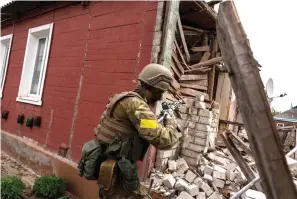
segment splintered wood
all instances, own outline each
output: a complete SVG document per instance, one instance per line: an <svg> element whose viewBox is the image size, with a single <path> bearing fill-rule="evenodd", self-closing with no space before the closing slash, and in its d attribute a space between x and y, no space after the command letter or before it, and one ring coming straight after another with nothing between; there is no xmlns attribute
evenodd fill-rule
<svg viewBox="0 0 297 199"><path fill-rule="evenodd" d="M187 26L183 25L180 16L179 16L177 20L177 32L175 41L173 43L172 49L171 63L172 63L171 67L175 77L175 86L172 85L173 94L180 94L185 97L195 97L194 94L197 93L196 91L202 92L209 95L209 100L213 100L213 90L214 84L215 70L215 66L224 60L220 56L220 51L217 44L215 32L204 30L200 28ZM176 84L180 84L178 90Z"/></svg>

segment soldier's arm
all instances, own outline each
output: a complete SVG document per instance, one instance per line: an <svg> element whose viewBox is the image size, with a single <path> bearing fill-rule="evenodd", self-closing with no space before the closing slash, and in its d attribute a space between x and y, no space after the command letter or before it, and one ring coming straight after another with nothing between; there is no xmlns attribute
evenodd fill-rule
<svg viewBox="0 0 297 199"><path fill-rule="evenodd" d="M154 145L157 149L166 149L170 148L178 142L177 134L177 130L173 126L169 124L165 126L157 122L157 119L154 113L150 109L147 103L140 99L135 97L130 97L123 100L121 104L131 122L138 131L140 136L147 140L150 144Z"/></svg>

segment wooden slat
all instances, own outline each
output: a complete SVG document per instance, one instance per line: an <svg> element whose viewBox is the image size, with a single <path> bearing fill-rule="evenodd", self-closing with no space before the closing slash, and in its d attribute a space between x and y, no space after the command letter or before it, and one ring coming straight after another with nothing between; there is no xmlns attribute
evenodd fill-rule
<svg viewBox="0 0 297 199"><path fill-rule="evenodd" d="M215 68L214 64L211 68L211 70L209 74L209 86L208 93L211 101L213 98L214 86L215 72ZM212 49L211 56L213 59L216 55L216 53L218 49L217 39L215 37L212 43Z"/></svg>
<svg viewBox="0 0 297 199"><path fill-rule="evenodd" d="M191 50L191 51L196 52L205 52L205 51L209 52L210 50L210 48L207 44L207 46L193 47Z"/></svg>
<svg viewBox="0 0 297 199"><path fill-rule="evenodd" d="M207 75L181 75L180 80L184 81L188 81L189 79L189 81L194 80L206 80L207 79Z"/></svg>
<svg viewBox="0 0 297 199"><path fill-rule="evenodd" d="M207 87L208 85L208 80L195 80L193 81L180 81L180 84L183 83L189 84L202 86Z"/></svg>
<svg viewBox="0 0 297 199"><path fill-rule="evenodd" d="M183 64L184 64L185 67L189 69L189 68L185 60L179 47L176 40L175 39L174 43L177 50L178 54L181 59Z"/></svg>
<svg viewBox="0 0 297 199"><path fill-rule="evenodd" d="M211 55L211 53L209 52L204 52L204 53L199 63L202 63L208 60L209 60L209 59Z"/></svg>
<svg viewBox="0 0 297 199"><path fill-rule="evenodd" d="M198 68L203 66L207 66L215 64L218 62L223 61L223 58L221 57L216 57L214 58L213 58L207 61L200 63L195 64L190 66L191 69Z"/></svg>
<svg viewBox="0 0 297 199"><path fill-rule="evenodd" d="M177 67L174 62L173 60L171 66L171 67L173 71L177 76L180 80L181 75Z"/></svg>
<svg viewBox="0 0 297 199"><path fill-rule="evenodd" d="M173 88L176 90L180 89L180 85L174 78L172 82L173 83L171 83Z"/></svg>
<svg viewBox="0 0 297 199"><path fill-rule="evenodd" d="M179 70L180 70L181 74L184 74L184 69L180 63L175 53L174 54L173 52L172 57L175 63Z"/></svg>
<svg viewBox="0 0 297 199"><path fill-rule="evenodd" d="M185 29L192 30L199 32L205 32L205 33L209 32L209 31L202 29L198 28L185 25L181 26Z"/></svg>
<svg viewBox="0 0 297 199"><path fill-rule="evenodd" d="M206 91L207 89L207 87L206 86L202 86L194 84L192 84L180 83L180 87L189 88L200 90L202 90Z"/></svg>
<svg viewBox="0 0 297 199"><path fill-rule="evenodd" d="M183 31L182 25L179 13L177 18L178 26L180 34L182 41L183 46L186 56L188 62L190 58L190 56L186 42Z"/></svg>
<svg viewBox="0 0 297 199"><path fill-rule="evenodd" d="M217 32L220 49L224 58L224 61L228 67L228 71L232 71L232 75L229 76L231 80L232 87L236 95L239 109L248 135L249 141L264 190L267 199L297 199L297 191L285 158L273 118L261 78L257 64L254 60L252 52L248 44L245 32L238 16L234 1L225 1L220 4L217 23Z"/></svg>

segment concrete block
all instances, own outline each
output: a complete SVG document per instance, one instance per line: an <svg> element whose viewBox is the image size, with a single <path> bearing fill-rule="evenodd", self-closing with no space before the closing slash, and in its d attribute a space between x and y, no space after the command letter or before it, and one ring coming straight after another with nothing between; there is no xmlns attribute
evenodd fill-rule
<svg viewBox="0 0 297 199"><path fill-rule="evenodd" d="M209 183L211 183L213 180L212 176L207 174L204 174L203 179Z"/></svg>
<svg viewBox="0 0 297 199"><path fill-rule="evenodd" d="M177 162L174 160L168 160L168 170L172 172L175 171L176 171L177 167Z"/></svg>
<svg viewBox="0 0 297 199"><path fill-rule="evenodd" d="M212 175L214 168L208 165L207 165L204 167L203 174Z"/></svg>
<svg viewBox="0 0 297 199"><path fill-rule="evenodd" d="M204 102L199 101L195 101L195 107L198 109L206 109L206 103Z"/></svg>
<svg viewBox="0 0 297 199"><path fill-rule="evenodd" d="M207 117L199 116L199 120L198 123L209 125L211 125L213 120L212 118Z"/></svg>
<svg viewBox="0 0 297 199"><path fill-rule="evenodd" d="M266 197L264 193L254 190L250 189L249 189L240 197L243 199L266 199Z"/></svg>
<svg viewBox="0 0 297 199"><path fill-rule="evenodd" d="M225 184L225 181L218 179L215 178L214 177L213 182L215 185L215 186L219 188L223 188Z"/></svg>
<svg viewBox="0 0 297 199"><path fill-rule="evenodd" d="M212 111L210 111L206 109L199 109L198 114L200 116L211 118L213 117L213 115Z"/></svg>
<svg viewBox="0 0 297 199"><path fill-rule="evenodd" d="M187 182L192 183L197 176L195 176L197 175L190 170L187 170L185 175L184 178Z"/></svg>
<svg viewBox="0 0 297 199"><path fill-rule="evenodd" d="M178 197L175 199L194 199L190 194L184 191L182 191Z"/></svg>
<svg viewBox="0 0 297 199"><path fill-rule="evenodd" d="M203 152L203 151L205 147L206 146L201 146L196 144L190 143L188 145L188 149L192 150L193 151L199 152Z"/></svg>
<svg viewBox="0 0 297 199"><path fill-rule="evenodd" d="M224 180L226 180L226 172L222 172L214 170L213 173L213 178Z"/></svg>
<svg viewBox="0 0 297 199"><path fill-rule="evenodd" d="M188 191L189 189L189 185L186 181L182 179L178 179L175 184L175 189L178 191Z"/></svg>
<svg viewBox="0 0 297 199"><path fill-rule="evenodd" d="M210 125L203 124L197 123L196 128L198 131L212 132L210 131L212 130Z"/></svg>
<svg viewBox="0 0 297 199"><path fill-rule="evenodd" d="M213 192L212 188L207 184L208 183L203 182L200 187L200 189L204 191L206 195L206 196L210 196Z"/></svg>
<svg viewBox="0 0 297 199"><path fill-rule="evenodd" d="M169 174L165 175L165 177L163 178L163 182L162 182L166 187L171 189L174 188L175 183L176 181L172 175L170 174Z"/></svg>
<svg viewBox="0 0 297 199"><path fill-rule="evenodd" d="M196 177L193 182L193 184L195 184L199 187L200 187L203 181L201 177Z"/></svg>
<svg viewBox="0 0 297 199"><path fill-rule="evenodd" d="M191 196L195 196L199 194L199 187L197 185L193 184L189 186L188 192Z"/></svg>
<svg viewBox="0 0 297 199"><path fill-rule="evenodd" d="M198 109L194 107L190 107L189 112L189 114L193 115L197 115L198 113Z"/></svg>
<svg viewBox="0 0 297 199"><path fill-rule="evenodd" d="M199 192L197 196L196 195L196 199L206 199L206 196L205 192Z"/></svg>
<svg viewBox="0 0 297 199"><path fill-rule="evenodd" d="M184 173L189 167L187 163L184 158L180 158L176 160L177 164L177 173L180 174Z"/></svg>
<svg viewBox="0 0 297 199"><path fill-rule="evenodd" d="M209 195L208 199L221 199L221 197L219 193L215 192L210 196Z"/></svg>
<svg viewBox="0 0 297 199"><path fill-rule="evenodd" d="M167 158L172 156L175 155L176 151L175 149L171 149L169 150L158 150L157 153L156 158Z"/></svg>

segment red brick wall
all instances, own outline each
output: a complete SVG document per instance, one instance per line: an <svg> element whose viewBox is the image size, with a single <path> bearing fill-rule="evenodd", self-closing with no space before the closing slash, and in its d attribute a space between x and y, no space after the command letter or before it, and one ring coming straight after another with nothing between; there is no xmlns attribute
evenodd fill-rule
<svg viewBox="0 0 297 199"><path fill-rule="evenodd" d="M11 133L31 138L50 149L56 151L61 143L71 144L71 158L75 161L79 160L82 144L86 141L94 137L94 128L97 124L111 94L117 92L133 89L137 82L137 75L144 65L150 63L154 27L156 19L157 2L111 2L92 2L87 9L79 5L67 6L40 14L17 23L12 26L3 27L1 31L2 35L14 33L6 80L4 88L1 109L10 111L8 121L2 120L2 129ZM42 100L43 104L41 107L23 103L16 102L22 70L23 61L28 33L28 29L52 22L54 23L53 34ZM31 129L16 123L16 118L19 113L24 113L25 117L42 115L42 126Z"/></svg>

